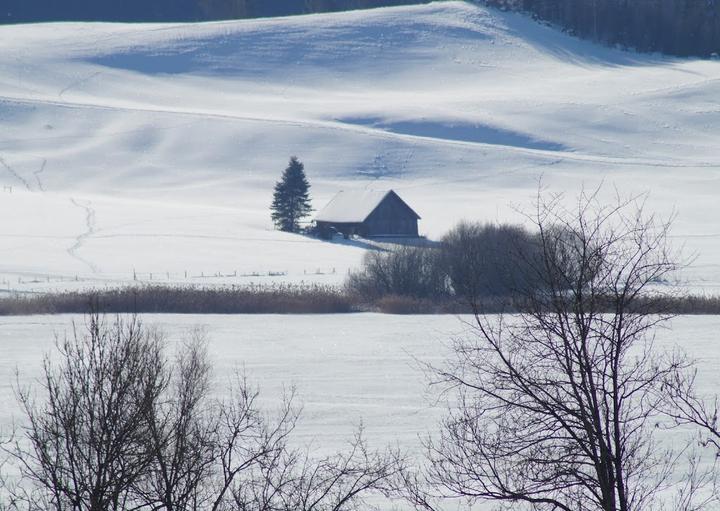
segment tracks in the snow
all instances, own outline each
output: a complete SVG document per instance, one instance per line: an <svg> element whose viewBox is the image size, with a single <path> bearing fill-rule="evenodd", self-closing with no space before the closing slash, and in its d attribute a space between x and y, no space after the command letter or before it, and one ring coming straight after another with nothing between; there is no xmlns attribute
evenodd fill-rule
<svg viewBox="0 0 720 511"><path fill-rule="evenodd" d="M45 188L40 176L45 170L47 163L47 159L43 158L41 163L39 169L33 172L33 177L36 184L36 189L33 188L31 181L24 177L19 171L9 164L5 158L0 156L0 167L4 168L13 178L15 180L20 182L24 188L30 191L37 191L44 192Z"/></svg>
<svg viewBox="0 0 720 511"><path fill-rule="evenodd" d="M0 157L0 164L6 171L10 173L13 178L18 181L29 191L33 191L29 181L26 179L15 169L2 157Z"/></svg>
<svg viewBox="0 0 720 511"><path fill-rule="evenodd" d="M95 232L96 218L96 213L90 201L80 202L74 198L70 198L71 203L76 207L82 209L85 213L85 230L76 237L74 243L66 249L68 254L73 258L84 264L93 273L99 273L99 268L91 261L81 256L79 252L88 238L92 236ZM13 178L21 183L28 191L33 192L35 191L44 192L45 188L41 178L47 164L47 159L43 158L42 162L39 168L32 173L35 181L35 187L2 157L0 157L0 167L4 168Z"/></svg>
<svg viewBox="0 0 720 511"><path fill-rule="evenodd" d="M79 252L88 238L95 233L96 213L90 201L80 202L74 198L70 198L71 203L85 212L85 230L76 237L73 245L67 248L67 253L73 258L84 264L93 273L99 273L98 267L91 261L81 256ZM24 177L2 157L0 157L0 167L4 168L13 178L21 183L25 189L31 192L37 191L44 192L45 188L40 175L44 172L47 164L47 159L43 158L40 167L33 172L34 186L29 180Z"/></svg>
<svg viewBox="0 0 720 511"><path fill-rule="evenodd" d="M96 222L96 213L90 201L86 201L82 203L72 197L70 200L75 206L84 210L86 215L85 218L86 230L77 236L74 244L67 249L67 253L72 257L81 262L89 268L92 273L99 273L99 268L91 261L79 255L79 251L83 246L86 240L94 234Z"/></svg>
<svg viewBox="0 0 720 511"><path fill-rule="evenodd" d="M33 172L33 174L37 183L38 189L40 191L44 192L45 190L44 185L40 177L40 176L44 171L47 164L47 159L43 158L43 160L39 169Z"/></svg>

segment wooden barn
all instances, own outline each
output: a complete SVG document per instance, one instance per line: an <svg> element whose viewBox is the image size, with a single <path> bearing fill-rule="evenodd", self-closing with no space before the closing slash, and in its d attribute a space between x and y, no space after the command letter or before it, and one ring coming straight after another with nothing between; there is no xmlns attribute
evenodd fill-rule
<svg viewBox="0 0 720 511"><path fill-rule="evenodd" d="M392 190L379 191L375 190L356 190L354 191L340 191L318 214L315 219L316 224L321 237L330 238L334 232L342 233L346 238L355 235L368 238L373 237L418 237L418 221L421 217Z"/></svg>

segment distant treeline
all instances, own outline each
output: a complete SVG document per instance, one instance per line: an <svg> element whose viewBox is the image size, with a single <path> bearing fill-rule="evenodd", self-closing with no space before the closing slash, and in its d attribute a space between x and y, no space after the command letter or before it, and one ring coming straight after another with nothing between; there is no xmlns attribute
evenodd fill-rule
<svg viewBox="0 0 720 511"><path fill-rule="evenodd" d="M720 51L720 0L484 0L489 5L528 13L539 19L554 24L575 35L611 45L617 45L645 52L657 52L681 56L709 56Z"/></svg>
<svg viewBox="0 0 720 511"><path fill-rule="evenodd" d="M554 24L572 34L611 45L619 45L645 52L658 52L682 56L709 56L720 51L720 0L477 0L474 2L527 13L541 20ZM63 0L0 0L0 23L14 23L60 21L157 22L182 22L279 16L426 3L431 0Z"/></svg>
<svg viewBox="0 0 720 511"><path fill-rule="evenodd" d="M378 7L427 3L422 0L62 0L0 0L0 23L14 23L62 21L152 22L183 22L279 16L321 12L327 12Z"/></svg>

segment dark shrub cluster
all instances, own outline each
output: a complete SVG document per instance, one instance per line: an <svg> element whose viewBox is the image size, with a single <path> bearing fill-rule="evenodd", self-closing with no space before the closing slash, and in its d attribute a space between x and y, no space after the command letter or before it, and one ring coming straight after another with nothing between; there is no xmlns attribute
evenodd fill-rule
<svg viewBox="0 0 720 511"><path fill-rule="evenodd" d="M392 301L398 304L398 297L437 301L459 299L464 302L476 302L483 298L510 296L517 287L529 285L532 281L529 262L536 259L537 249L536 237L520 226L484 224L462 222L447 233L437 247L418 247L402 246L386 252L370 252L364 257L362 269L350 275L347 284L349 293L370 300L392 296Z"/></svg>
<svg viewBox="0 0 720 511"><path fill-rule="evenodd" d="M580 278L590 278L600 271L599 250L593 250L581 260L577 258L582 240L574 232L560 225L546 226L543 245L537 235L520 226L504 224L499 225L462 222L448 232L437 246L400 246L392 250L367 252L360 269L349 276L346 283L346 292L350 301L359 304L358 308L396 314L479 313L520 312L529 308L528 296L541 297L550 292L549 283L567 283ZM653 313L688 314L720 314L720 297L670 294L664 293L637 300L635 305ZM600 309L607 312L615 310L612 302L599 293L595 296Z"/></svg>
<svg viewBox="0 0 720 511"><path fill-rule="evenodd" d="M382 251L370 251L365 254L363 261L362 268L349 276L347 283L348 292L365 300L373 300L390 295L423 299L435 298L449 295L446 276L440 263L441 253L438 249L434 248L411 246L400 246L394 250Z"/></svg>
<svg viewBox="0 0 720 511"><path fill-rule="evenodd" d="M451 287L455 295L464 299L474 301L481 297L506 296L513 294L518 288L526 288L533 279L531 278L530 263L537 259L538 247L536 236L520 226L504 224L500 225L462 222L442 237L441 266L446 273Z"/></svg>

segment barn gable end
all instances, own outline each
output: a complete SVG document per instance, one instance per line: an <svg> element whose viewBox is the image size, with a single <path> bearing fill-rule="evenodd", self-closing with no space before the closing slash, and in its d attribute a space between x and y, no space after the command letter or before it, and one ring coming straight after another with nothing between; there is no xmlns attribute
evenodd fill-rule
<svg viewBox="0 0 720 511"><path fill-rule="evenodd" d="M403 236L418 237L418 222L419 217L392 189L365 220L364 225L370 236Z"/></svg>

